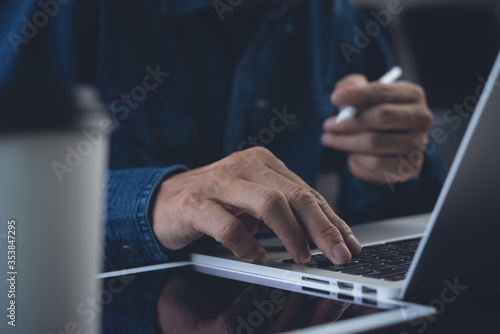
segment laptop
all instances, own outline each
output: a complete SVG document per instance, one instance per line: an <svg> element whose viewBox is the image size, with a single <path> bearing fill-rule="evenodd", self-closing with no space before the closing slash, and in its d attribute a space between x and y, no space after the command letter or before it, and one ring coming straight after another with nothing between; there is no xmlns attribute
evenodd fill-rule
<svg viewBox="0 0 500 334"><path fill-rule="evenodd" d="M500 235L500 217L496 214L500 204L500 60L499 55L468 126L435 206L431 214L389 220L354 226L353 231L363 246L362 253L345 266L335 266L323 256L319 250L312 250L312 261L307 264L295 264L281 243L277 238L259 240L268 252L267 260L259 264L248 263L235 257L230 251L221 248L191 254L191 262L216 268L250 273L291 282L326 293L347 293L351 295L369 296L381 299L398 299L423 304L440 302L444 305L459 298L463 294L494 287L499 280L500 251L497 245Z"/></svg>

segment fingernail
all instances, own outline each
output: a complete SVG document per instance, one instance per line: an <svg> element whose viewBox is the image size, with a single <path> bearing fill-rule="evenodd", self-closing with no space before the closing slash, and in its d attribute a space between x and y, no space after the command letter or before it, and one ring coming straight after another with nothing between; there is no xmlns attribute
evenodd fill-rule
<svg viewBox="0 0 500 334"><path fill-rule="evenodd" d="M334 246L332 251L335 264L340 265L349 263L351 258L351 255L349 251L346 246L342 243L335 246Z"/></svg>
<svg viewBox="0 0 500 334"><path fill-rule="evenodd" d="M361 245L354 235L350 235L346 240L346 243L349 249L353 252L357 254L361 249Z"/></svg>
<svg viewBox="0 0 500 334"><path fill-rule="evenodd" d="M310 262L311 258L311 254L309 250L304 251L301 255L300 258L301 263L304 264Z"/></svg>
<svg viewBox="0 0 500 334"><path fill-rule="evenodd" d="M267 257L267 253L264 248L261 248L260 251L259 256L252 262L258 263L263 262Z"/></svg>

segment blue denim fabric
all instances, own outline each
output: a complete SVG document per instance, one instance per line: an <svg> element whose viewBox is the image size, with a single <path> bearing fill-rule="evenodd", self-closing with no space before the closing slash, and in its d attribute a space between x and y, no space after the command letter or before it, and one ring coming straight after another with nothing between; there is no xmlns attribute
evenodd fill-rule
<svg viewBox="0 0 500 334"><path fill-rule="evenodd" d="M31 38L23 38L23 25L42 10L37 0L5 0L0 7L0 84L47 85L80 82L96 86L103 101L110 105L117 128L112 137L108 190L106 270L150 264L167 260L167 251L161 248L151 230L151 222L148 215L157 185L171 173L212 163L237 150L257 145L266 146L292 170L313 186L320 169L336 169L342 174L339 213L348 223L398 216L431 210L441 185L443 176L434 153L426 156L424 169L418 177L394 188L369 186L354 178L346 166L346 154L323 148L320 142L323 121L338 112L330 102L330 95L337 81L349 73L364 73L371 81L380 77L393 63L387 43L380 35L374 38L348 61L341 51L340 42L355 44L356 27L363 29L370 18L357 11L345 0L307 0L298 4L266 5L259 14L252 30L245 35L229 12L224 13L222 20L210 1L134 0L76 0L58 6L57 14Z"/></svg>

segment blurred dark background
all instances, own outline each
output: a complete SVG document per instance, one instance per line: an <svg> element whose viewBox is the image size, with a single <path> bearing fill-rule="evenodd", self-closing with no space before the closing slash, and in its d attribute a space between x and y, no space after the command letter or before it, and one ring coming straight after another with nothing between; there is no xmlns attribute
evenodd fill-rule
<svg viewBox="0 0 500 334"><path fill-rule="evenodd" d="M448 138L445 142L437 145L442 154L444 166L448 169L470 118L463 118L463 122L452 122L443 115L456 104L463 104L468 97L475 96L476 89L481 83L479 77L487 78L500 47L500 1L496 0L399 0L402 11L396 15L392 15L391 23L382 30L392 47L398 63L405 69L405 79L418 83L423 86L426 91L429 105L435 114L435 126L445 130ZM366 10L369 18L373 19L369 12L388 8L388 4L398 0L350 0L357 5ZM448 112L448 116L456 114Z"/></svg>

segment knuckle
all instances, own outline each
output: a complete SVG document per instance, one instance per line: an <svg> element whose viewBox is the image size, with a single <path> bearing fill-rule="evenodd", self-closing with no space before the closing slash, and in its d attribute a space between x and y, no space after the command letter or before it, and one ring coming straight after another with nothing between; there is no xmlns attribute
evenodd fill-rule
<svg viewBox="0 0 500 334"><path fill-rule="evenodd" d="M331 242L336 243L343 242L343 238L341 234L332 224L326 222L322 224L317 224L313 229L313 231L314 235L319 236L324 240L328 240Z"/></svg>
<svg viewBox="0 0 500 334"><path fill-rule="evenodd" d="M241 152L236 152L231 154L231 155L224 159L223 169L227 171L237 171L244 161L245 161L243 157L245 155Z"/></svg>
<svg viewBox="0 0 500 334"><path fill-rule="evenodd" d="M289 204L286 198L281 192L277 191L272 191L267 193L263 198L262 208L263 212L269 215L274 215L282 211Z"/></svg>
<svg viewBox="0 0 500 334"><path fill-rule="evenodd" d="M319 193L319 192L312 188L308 190L313 194L316 199L316 200L321 207L329 206L327 201L324 197L324 196Z"/></svg>
<svg viewBox="0 0 500 334"><path fill-rule="evenodd" d="M249 151L257 155L257 156L266 157L273 156L273 154L266 148L261 146L257 146L249 149L247 150Z"/></svg>
<svg viewBox="0 0 500 334"><path fill-rule="evenodd" d="M314 195L308 188L301 186L294 186L287 192L287 196L292 204L299 205L306 205L316 200L316 199Z"/></svg>
<svg viewBox="0 0 500 334"><path fill-rule="evenodd" d="M413 141L412 145L407 145L410 147L419 151L422 151L426 149L429 144L429 139L427 135L423 133L417 141Z"/></svg>
<svg viewBox="0 0 500 334"><path fill-rule="evenodd" d="M214 170L210 175L211 182L210 186L212 187L219 188L224 188L231 179L231 171L234 171L235 168L231 168L227 167L228 168Z"/></svg>
<svg viewBox="0 0 500 334"><path fill-rule="evenodd" d="M344 93L343 93L346 98L347 101L356 101L359 93L359 88L355 87L347 87L346 89L345 87Z"/></svg>
<svg viewBox="0 0 500 334"><path fill-rule="evenodd" d="M238 241L240 233L240 225L238 220L235 218L231 220L228 220L221 224L216 235L216 240L226 246L227 245L235 244Z"/></svg>
<svg viewBox="0 0 500 334"><path fill-rule="evenodd" d="M370 152L376 152L385 145L385 143L384 136L376 134L377 133L370 133L367 138L367 147Z"/></svg>
<svg viewBox="0 0 500 334"><path fill-rule="evenodd" d="M386 101L390 101L392 96L392 89L389 85L383 84L379 82L377 82L373 84L375 93L381 97L381 100Z"/></svg>
<svg viewBox="0 0 500 334"><path fill-rule="evenodd" d="M424 89L419 85L411 84L412 87L415 92L415 94L418 99L418 100L422 100L425 101L426 99L426 94Z"/></svg>
<svg viewBox="0 0 500 334"><path fill-rule="evenodd" d="M391 124L394 120L395 114L394 116L393 110L392 110L386 105L380 105L375 108L375 120L381 124Z"/></svg>
<svg viewBox="0 0 500 334"><path fill-rule="evenodd" d="M197 211L198 211L204 200L204 196L202 196L202 194L196 190L192 189L186 189L181 193L180 202L180 206L182 209L191 213Z"/></svg>
<svg viewBox="0 0 500 334"><path fill-rule="evenodd" d="M431 111L426 107L425 106L425 110L420 115L419 123L422 124L422 128L426 130L430 129L434 121L434 117Z"/></svg>

